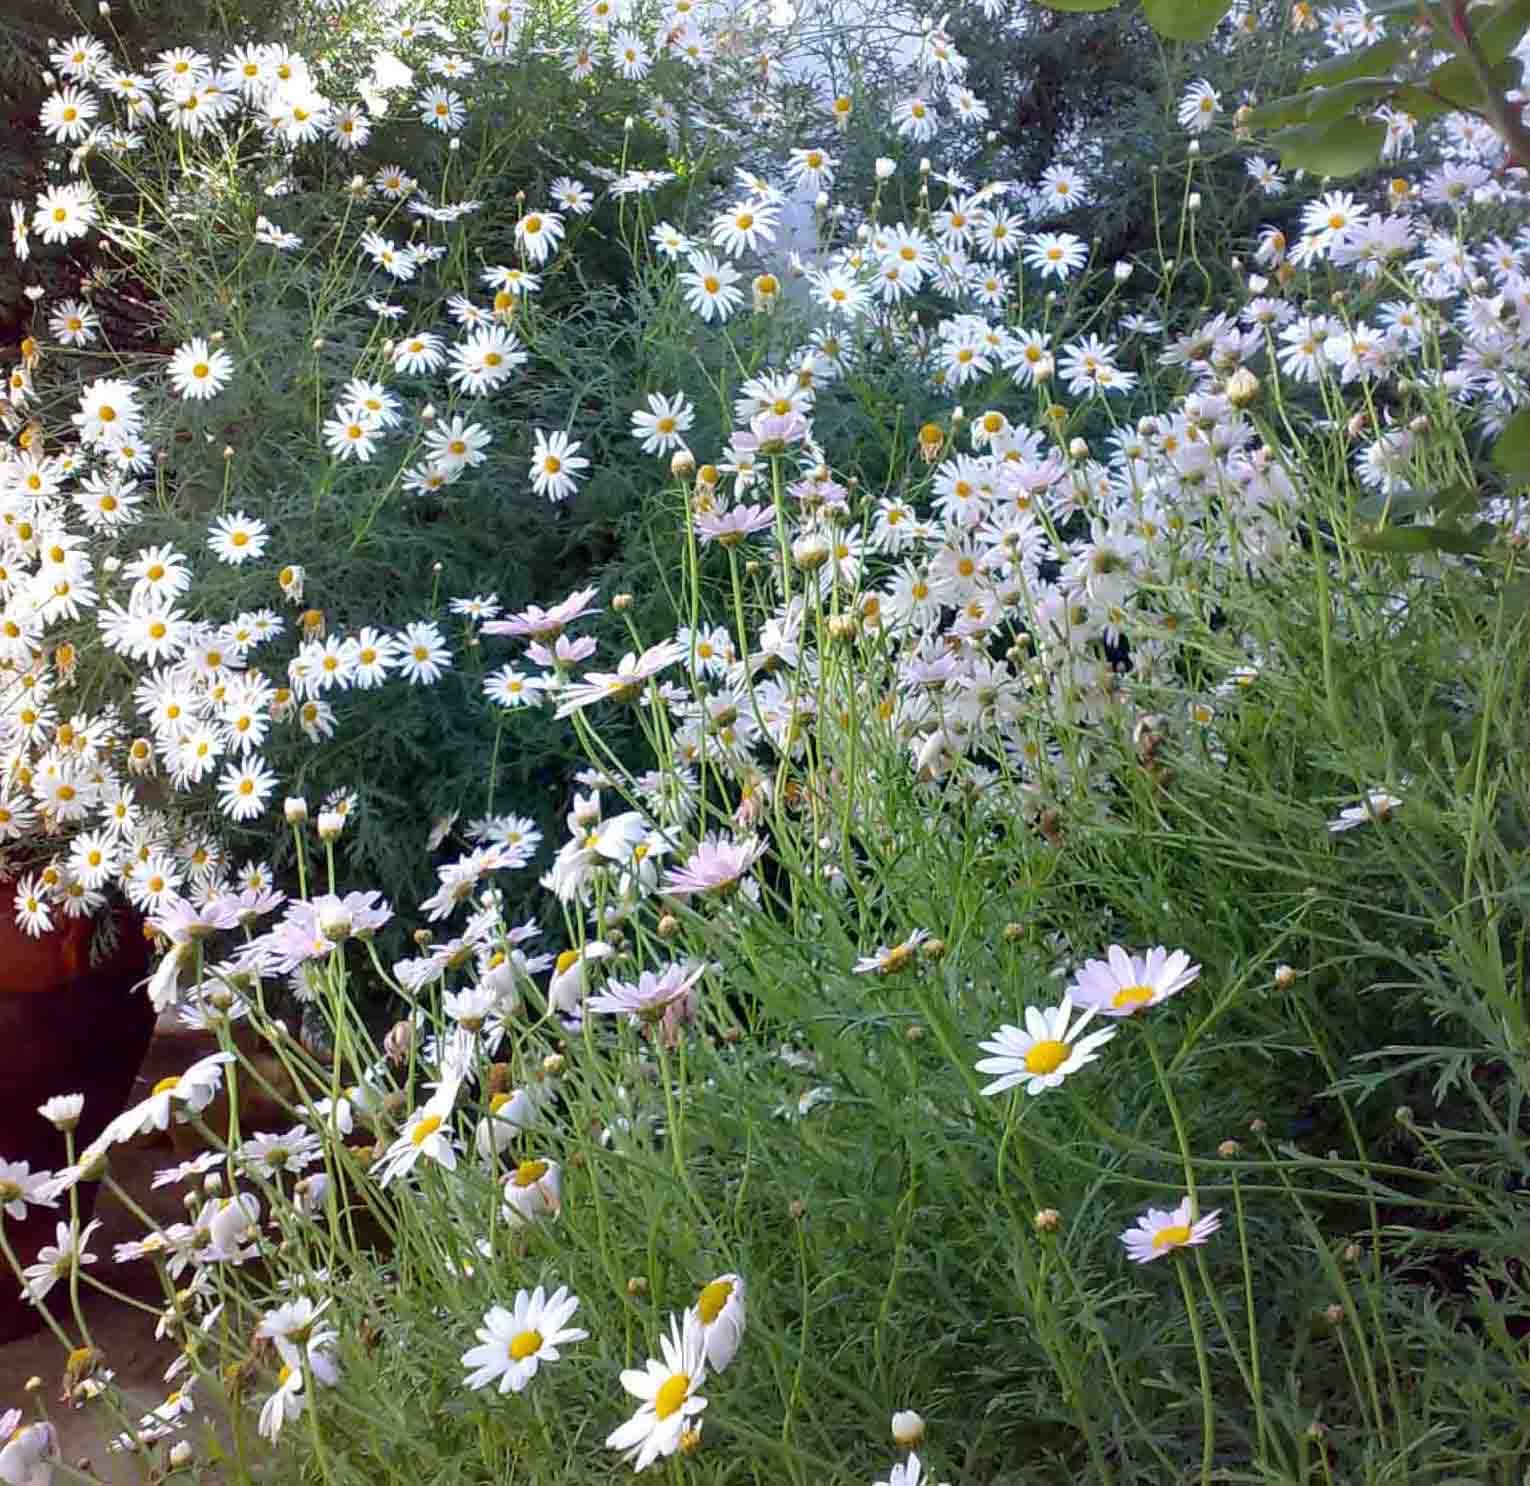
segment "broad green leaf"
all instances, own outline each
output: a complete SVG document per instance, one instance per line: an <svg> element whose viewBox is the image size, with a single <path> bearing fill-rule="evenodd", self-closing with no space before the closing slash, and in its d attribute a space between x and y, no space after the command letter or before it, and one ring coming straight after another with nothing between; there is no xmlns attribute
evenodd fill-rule
<svg viewBox="0 0 1530 1486"><path fill-rule="evenodd" d="M1249 126L1256 129L1278 129L1301 123L1306 119L1306 110L1310 101L1308 94L1303 92L1288 95L1254 107L1247 116Z"/></svg>
<svg viewBox="0 0 1530 1486"><path fill-rule="evenodd" d="M1355 501L1351 512L1357 521L1372 523L1397 520L1404 517L1418 515L1431 508L1437 502L1434 493L1426 491L1408 491L1389 494L1371 492Z"/></svg>
<svg viewBox="0 0 1530 1486"><path fill-rule="evenodd" d="M1366 550L1394 554L1416 554L1438 551L1466 554L1483 552L1501 533L1500 528L1492 523L1483 522L1467 531L1457 527L1438 525L1417 525L1385 528L1376 531L1356 533L1352 538L1355 545Z"/></svg>
<svg viewBox="0 0 1530 1486"><path fill-rule="evenodd" d="M1506 5L1500 0L1500 9L1488 20L1478 23L1474 20L1474 38L1487 63L1493 67L1511 55L1530 28L1530 0L1512 0Z"/></svg>
<svg viewBox="0 0 1530 1486"><path fill-rule="evenodd" d="M1492 457L1495 465L1516 480L1530 480L1530 408L1514 414L1508 421L1495 443Z"/></svg>
<svg viewBox="0 0 1530 1486"><path fill-rule="evenodd" d="M1374 106L1394 92L1395 84L1391 79L1381 77L1363 77L1330 87L1316 89L1306 96L1308 101L1304 118L1311 123L1332 123L1359 109L1374 111Z"/></svg>
<svg viewBox="0 0 1530 1486"><path fill-rule="evenodd" d="M1408 46L1402 38L1394 36L1372 45L1332 58L1309 69L1303 76L1303 86L1309 88L1332 86L1360 77L1380 75L1388 72L1407 54Z"/></svg>
<svg viewBox="0 0 1530 1486"><path fill-rule="evenodd" d="M1473 486L1460 482L1439 491L1423 491L1411 490L1389 494L1371 492L1355 501L1351 512L1355 519L1362 522L1396 521L1405 517L1415 516L1432 509L1438 513L1443 523L1457 522L1474 511L1480 502L1481 492Z"/></svg>
<svg viewBox="0 0 1530 1486"><path fill-rule="evenodd" d="M1420 122L1453 111L1452 105L1417 86L1407 85L1399 89L1393 99L1393 106L1413 115Z"/></svg>
<svg viewBox="0 0 1530 1486"><path fill-rule="evenodd" d="M1232 0L1143 0L1144 13L1151 26L1161 35L1172 40L1194 42L1209 40L1218 25L1231 8Z"/></svg>
<svg viewBox="0 0 1530 1486"><path fill-rule="evenodd" d="M1460 109L1480 110L1484 102L1483 89L1472 66L1465 58L1456 57L1442 64L1430 74L1426 87ZM1497 91L1503 93L1517 86L1519 79L1519 64L1514 58L1501 61L1490 69L1490 77Z"/></svg>
<svg viewBox="0 0 1530 1486"><path fill-rule="evenodd" d="M1345 118L1329 124L1309 124L1283 130L1272 136L1270 142L1280 148L1283 166L1289 169L1303 169L1319 176L1345 176L1376 166L1386 135L1385 124L1365 122L1354 118Z"/></svg>

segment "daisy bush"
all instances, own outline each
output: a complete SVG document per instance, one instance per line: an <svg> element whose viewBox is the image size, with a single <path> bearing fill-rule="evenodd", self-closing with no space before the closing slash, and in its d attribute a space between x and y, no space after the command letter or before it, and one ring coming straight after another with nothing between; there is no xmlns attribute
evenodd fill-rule
<svg viewBox="0 0 1530 1486"><path fill-rule="evenodd" d="M495 808L422 844L446 855L429 896L397 904L344 857L348 812L291 794L272 833L294 865L284 892L164 891L151 996L217 1038L221 1050L151 1091L57 1173L0 1166L0 1212L58 1206L58 1242L16 1273L67 1349L92 1346L78 1294L94 1277L73 1194L90 1179L115 1192L113 1150L176 1123L205 1148L164 1178L185 1188L188 1218L125 1245L163 1281L168 1400L148 1415L122 1412L105 1358L71 1362L67 1400L120 1411L116 1445L154 1473L213 1466L231 1480L603 1479L615 1472L809 1482L1508 1480L1522 1468L1523 886L1530 832L1525 655L1526 170L1512 156L1520 95L1488 93L1525 44L1459 4L1432 42L1381 12L1204 5L1208 72L1275 27L1290 66L1315 69L1400 37L1437 68L1453 34L1484 63L1469 110L1358 119L1387 169L1346 183L1294 179L1314 136L1255 141L1238 115L1261 101L1166 63L1163 108L1179 133L1160 170L1183 204L1158 253L1110 263L1073 226L1093 187L1086 148L1039 184L963 173L986 137L961 52L936 16L849 87L833 72L840 38L766 16L728 101L752 131L738 157L660 216L658 165L582 188L615 200L628 340L647 348L613 430L580 414L612 364L567 362L522 276L575 275L580 215L566 181L501 221L492 312L455 332L402 325L339 404L314 403L326 501L360 468L444 484L495 447L478 407L539 378L546 409L517 435L522 488L549 509L576 509L614 463L643 493L628 539L652 550L654 594L568 576L532 601L461 600L468 641L423 617L402 631L392 664L406 685L474 667L498 758L524 727L556 729L582 763L559 830ZM741 47L738 17L685 1L656 15L594 0L558 32L569 74L621 88ZM1224 263L1198 237L1202 178L1255 153L1272 216ZM475 97L464 55L409 103L452 179ZM115 457L103 410L140 395L126 379L88 389L75 415L90 459ZM214 561L279 543L253 500L217 514ZM358 250L400 285L427 271L411 237L368 224ZM185 401L223 375L209 331L164 368ZM47 1469L56 1436L42 1400L11 1441L17 1472ZM836 174L852 122L885 142L862 180ZM363 664L314 634L300 677ZM240 1101L259 1087L292 1123L251 1130ZM285 1098L241 1048L262 1041L296 1093ZM362 1013L361 984L391 995L391 1026ZM478 273L466 228L439 260ZM470 59L487 70L500 45L491 15ZM315 1027L301 1037L280 1014L293 993ZM544 18L515 11L505 24L530 45ZM79 1110L62 1098L38 1114L68 1128ZM440 405L404 412L419 377Z"/></svg>

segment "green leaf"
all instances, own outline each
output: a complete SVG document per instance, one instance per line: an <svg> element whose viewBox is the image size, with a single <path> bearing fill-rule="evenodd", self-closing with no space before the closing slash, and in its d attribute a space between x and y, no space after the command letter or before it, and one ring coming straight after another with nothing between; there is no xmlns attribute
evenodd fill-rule
<svg viewBox="0 0 1530 1486"><path fill-rule="evenodd" d="M1454 110L1449 103L1418 86L1406 85L1399 89L1393 100L1393 106L1412 115L1421 122Z"/></svg>
<svg viewBox="0 0 1530 1486"><path fill-rule="evenodd" d="M1347 117L1328 124L1311 124L1285 129L1272 136L1270 142L1280 148L1283 166L1289 169L1302 169L1321 176L1345 176L1376 166L1386 135L1386 125Z"/></svg>
<svg viewBox="0 0 1530 1486"><path fill-rule="evenodd" d="M1311 68L1303 75L1303 86L1309 88L1334 86L1361 77L1387 74L1407 53L1407 44L1401 37L1392 37L1369 46L1330 59Z"/></svg>
<svg viewBox="0 0 1530 1486"><path fill-rule="evenodd" d="M1307 93L1296 93L1253 107L1247 117L1247 123L1254 129L1277 129L1301 123L1306 117L1306 110L1310 101Z"/></svg>
<svg viewBox="0 0 1530 1486"><path fill-rule="evenodd" d="M1307 95L1306 121L1313 123L1332 123L1361 107L1373 112L1374 105L1391 94L1397 85L1390 79L1383 77L1362 77L1334 86L1316 89Z"/></svg>
<svg viewBox="0 0 1530 1486"><path fill-rule="evenodd" d="M1429 90L1461 109L1480 110L1485 102L1483 90L1474 69L1466 59L1457 57L1442 64L1431 73L1426 85ZM1490 77L1496 90L1502 93L1514 88L1519 80L1519 64L1513 58L1502 60L1490 69Z"/></svg>
<svg viewBox="0 0 1530 1486"><path fill-rule="evenodd" d="M1404 517L1418 515L1431 508L1437 502L1434 493L1427 491L1407 491L1388 494L1371 492L1355 501L1352 510L1353 517L1358 521L1369 523L1398 520Z"/></svg>
<svg viewBox="0 0 1530 1486"><path fill-rule="evenodd" d="M1489 19L1475 28L1474 36L1479 49L1490 66L1495 66L1514 52L1530 27L1530 0L1511 0L1506 6L1500 1L1501 9Z"/></svg>
<svg viewBox="0 0 1530 1486"><path fill-rule="evenodd" d="M1370 492L1355 501L1352 510L1353 517L1360 522L1389 522L1435 510L1445 524L1456 523L1476 510L1482 493L1474 486L1459 482L1442 490L1411 490L1389 494Z"/></svg>
<svg viewBox="0 0 1530 1486"><path fill-rule="evenodd" d="M1530 410L1522 410L1510 418L1495 443L1492 456L1494 464L1515 480L1530 480Z"/></svg>
<svg viewBox="0 0 1530 1486"><path fill-rule="evenodd" d="M1483 552L1501 534L1500 527L1485 521L1466 531L1458 527L1439 525L1415 525L1403 527L1391 527L1355 534L1352 539L1355 545L1363 549L1384 553L1415 555L1428 552L1441 551L1463 554Z"/></svg>
<svg viewBox="0 0 1530 1486"><path fill-rule="evenodd" d="M1144 13L1149 23L1160 35L1172 40L1194 42L1209 40L1218 25L1231 8L1231 0L1143 0Z"/></svg>

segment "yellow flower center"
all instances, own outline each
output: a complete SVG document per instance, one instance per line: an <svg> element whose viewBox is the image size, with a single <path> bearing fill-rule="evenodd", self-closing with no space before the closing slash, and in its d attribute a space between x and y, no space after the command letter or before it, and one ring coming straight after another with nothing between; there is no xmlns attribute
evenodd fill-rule
<svg viewBox="0 0 1530 1486"><path fill-rule="evenodd" d="M517 1362L535 1354L543 1344L543 1336L535 1330L525 1330L513 1337L509 1346L509 1356Z"/></svg>
<svg viewBox="0 0 1530 1486"><path fill-rule="evenodd" d="M1047 1039L1036 1042L1026 1054L1024 1061L1027 1072L1034 1074L1045 1075L1055 1072L1068 1058L1070 1049L1067 1043L1056 1039Z"/></svg>
<svg viewBox="0 0 1530 1486"><path fill-rule="evenodd" d="M734 1283L729 1280L721 1279L709 1283L701 1292L697 1301L696 1310L703 1324L710 1325L722 1311L734 1291Z"/></svg>
<svg viewBox="0 0 1530 1486"><path fill-rule="evenodd" d="M173 1075L162 1079L156 1083L150 1093L155 1096L165 1093L173 1092L178 1087L180 1080L178 1075Z"/></svg>
<svg viewBox="0 0 1530 1486"><path fill-rule="evenodd" d="M675 1373L659 1389L655 1397L655 1414L657 1419L663 1420L671 1416L681 1408L687 1398L691 1380L687 1373Z"/></svg>
<svg viewBox="0 0 1530 1486"><path fill-rule="evenodd" d="M1140 983L1120 988L1110 1003L1114 1009L1144 1005L1152 1001L1154 996L1153 989Z"/></svg>
<svg viewBox="0 0 1530 1486"><path fill-rule="evenodd" d="M1189 1224L1176 1224L1159 1229L1153 1236L1152 1245L1155 1250L1181 1246L1189 1242L1191 1235L1191 1230Z"/></svg>
<svg viewBox="0 0 1530 1486"><path fill-rule="evenodd" d="M548 1162L539 1160L527 1160L519 1164L512 1178L513 1184L519 1188L532 1187L547 1174Z"/></svg>
<svg viewBox="0 0 1530 1486"><path fill-rule="evenodd" d="M435 1115L431 1115L420 1121L411 1135L412 1144L419 1147L433 1134L439 1129L442 1123L442 1117Z"/></svg>

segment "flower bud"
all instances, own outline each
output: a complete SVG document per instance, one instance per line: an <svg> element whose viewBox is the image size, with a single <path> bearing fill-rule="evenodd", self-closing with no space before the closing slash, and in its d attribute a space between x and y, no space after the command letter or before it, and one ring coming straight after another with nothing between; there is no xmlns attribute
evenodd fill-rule
<svg viewBox="0 0 1530 1486"><path fill-rule="evenodd" d="M324 937L335 943L342 942L351 935L353 928L352 914L342 906L330 906L320 915L318 926ZM323 828L323 817L321 817L321 836Z"/></svg>
<svg viewBox="0 0 1530 1486"><path fill-rule="evenodd" d="M342 833L346 818L337 811L321 811L317 822L318 833L321 841L328 842L337 839Z"/></svg>
<svg viewBox="0 0 1530 1486"><path fill-rule="evenodd" d="M874 168L876 179L881 180L889 179L895 173L896 167L895 161L887 157L880 157L876 159Z"/></svg>
<svg viewBox="0 0 1530 1486"><path fill-rule="evenodd" d="M1061 1230L1062 1220L1060 1212L1052 1208L1046 1208L1038 1211L1033 1218L1033 1228L1037 1234L1054 1234Z"/></svg>
<svg viewBox="0 0 1530 1486"><path fill-rule="evenodd" d="M1277 989L1284 990L1289 988L1294 982L1297 977L1297 973L1294 968L1287 964L1282 964L1277 966L1273 974L1273 980Z"/></svg>
<svg viewBox="0 0 1530 1486"><path fill-rule="evenodd" d="M925 1422L919 1414L912 1410L899 1410L892 1415L891 1426L894 1442L898 1447L906 1449L915 1449L922 1443L925 1432Z"/></svg>
<svg viewBox="0 0 1530 1486"><path fill-rule="evenodd" d="M803 571L813 571L823 566L832 556L832 546L827 536L821 532L810 531L801 535L793 542L791 550L793 560Z"/></svg>
<svg viewBox="0 0 1530 1486"><path fill-rule="evenodd" d="M1252 371L1245 367L1240 367L1230 377L1224 387L1225 394L1234 407L1240 409L1248 407L1256 398L1260 389L1260 381Z"/></svg>
<svg viewBox="0 0 1530 1486"><path fill-rule="evenodd" d="M304 797L289 797L285 800L284 807L285 819L289 825L298 826L306 823L309 817L308 805Z"/></svg>
<svg viewBox="0 0 1530 1486"><path fill-rule="evenodd" d="M687 478L695 472L696 464L694 456L690 450L682 448L673 453L670 464L670 472L673 477L682 480Z"/></svg>

